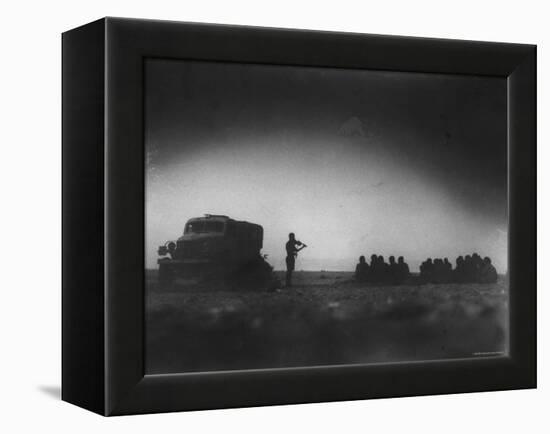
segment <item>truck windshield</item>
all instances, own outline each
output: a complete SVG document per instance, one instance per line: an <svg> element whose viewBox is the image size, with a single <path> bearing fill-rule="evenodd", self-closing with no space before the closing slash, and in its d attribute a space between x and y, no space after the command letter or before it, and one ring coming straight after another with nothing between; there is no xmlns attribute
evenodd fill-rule
<svg viewBox="0 0 550 434"><path fill-rule="evenodd" d="M217 221L194 221L187 224L185 228L185 233L222 233L224 230L224 223Z"/></svg>

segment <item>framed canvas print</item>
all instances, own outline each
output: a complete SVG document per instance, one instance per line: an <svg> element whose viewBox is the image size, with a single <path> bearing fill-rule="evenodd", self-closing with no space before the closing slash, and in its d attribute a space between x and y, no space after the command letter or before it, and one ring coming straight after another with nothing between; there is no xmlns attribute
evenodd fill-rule
<svg viewBox="0 0 550 434"><path fill-rule="evenodd" d="M446 40L107 18L63 33L63 399L103 415L111 415L527 388L536 387L536 48L530 45Z"/></svg>

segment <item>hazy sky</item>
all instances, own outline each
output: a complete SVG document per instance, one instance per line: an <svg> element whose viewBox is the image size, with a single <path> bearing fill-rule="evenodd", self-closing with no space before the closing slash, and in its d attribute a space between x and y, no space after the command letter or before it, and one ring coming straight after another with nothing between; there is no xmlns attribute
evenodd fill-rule
<svg viewBox="0 0 550 434"><path fill-rule="evenodd" d="M474 252L491 257L499 273L507 270L506 81L502 78L221 63L153 59L146 61L146 267L156 267L156 246L180 237L186 220L207 213L226 214L233 218L258 223L264 227L264 252L275 269L284 269L285 244L289 231L310 246L299 255L296 270L353 270L360 254L404 255L414 272L426 257L449 257L453 264L457 255Z"/></svg>

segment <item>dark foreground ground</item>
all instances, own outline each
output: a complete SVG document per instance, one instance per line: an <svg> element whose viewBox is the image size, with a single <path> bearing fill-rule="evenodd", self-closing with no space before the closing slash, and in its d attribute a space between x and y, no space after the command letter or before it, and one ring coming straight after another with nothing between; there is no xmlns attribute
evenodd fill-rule
<svg viewBox="0 0 550 434"><path fill-rule="evenodd" d="M158 288L156 271L148 271L146 294L146 369L149 374L201 371L291 367L335 364L391 362L491 356L498 356L507 353L508 291L503 279L496 284L440 284L389 286L369 286L353 282L351 272L295 272L295 288L272 291L230 291L210 286L181 282L168 289Z"/></svg>

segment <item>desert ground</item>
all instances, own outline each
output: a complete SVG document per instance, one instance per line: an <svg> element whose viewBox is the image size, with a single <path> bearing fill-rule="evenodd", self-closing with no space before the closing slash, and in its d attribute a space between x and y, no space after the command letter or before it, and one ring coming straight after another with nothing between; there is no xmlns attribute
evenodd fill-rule
<svg viewBox="0 0 550 434"><path fill-rule="evenodd" d="M355 282L350 272L294 272L293 288L230 290L216 285L179 281L167 288L160 288L157 282L157 271L147 271L146 302L146 371L150 374L222 370L274 368L341 364L378 363L480 357L500 357L508 352L508 289L503 277L495 284L413 284L394 286L372 286ZM285 273L275 272L283 282Z"/></svg>

